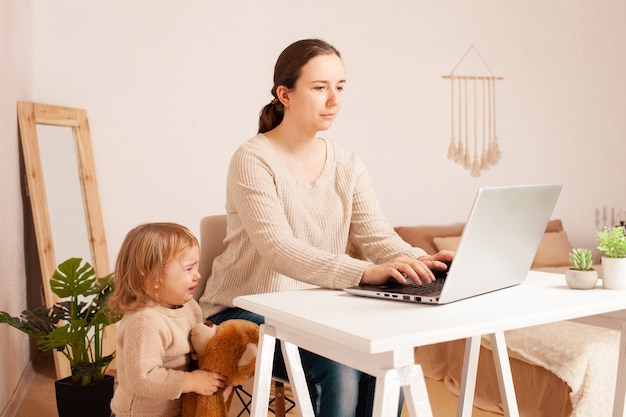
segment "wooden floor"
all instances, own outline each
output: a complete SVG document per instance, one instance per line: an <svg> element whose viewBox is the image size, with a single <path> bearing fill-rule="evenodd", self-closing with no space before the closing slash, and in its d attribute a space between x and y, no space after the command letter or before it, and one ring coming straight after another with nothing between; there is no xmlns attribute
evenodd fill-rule
<svg viewBox="0 0 626 417"><path fill-rule="evenodd" d="M59 417L56 408L56 403L54 391L54 382L55 378L54 365L51 357L41 356L35 365L36 374L25 397L14 417ZM441 382L428 379L426 381L428 391L432 406L434 417L450 417L456 414L457 397L450 393L447 389ZM495 417L500 415L498 414L488 413L475 407L472 414L473 417ZM409 417L408 411L404 407L402 417ZM293 411L287 414L289 417L293 417L297 416L297 412ZM235 416L239 413L235 410L231 410L231 416ZM268 412L268 416L274 415Z"/></svg>

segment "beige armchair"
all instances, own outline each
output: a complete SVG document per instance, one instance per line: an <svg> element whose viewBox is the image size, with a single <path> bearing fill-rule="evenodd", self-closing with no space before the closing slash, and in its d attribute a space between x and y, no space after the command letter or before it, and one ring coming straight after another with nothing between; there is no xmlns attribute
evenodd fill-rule
<svg viewBox="0 0 626 417"><path fill-rule="evenodd" d="M213 260L225 250L224 240L226 235L226 214L202 217L200 224L200 250L199 271L201 275L194 297L198 301L204 291L207 279L211 276ZM285 385L289 381L274 377L274 398L270 401L271 411L278 417L285 417L286 413L295 407L295 402L291 399L285 396ZM244 411L250 412L251 394L245 390L241 385L235 388L235 394L240 401L242 409L237 415L242 415ZM234 401L231 407L234 407Z"/></svg>

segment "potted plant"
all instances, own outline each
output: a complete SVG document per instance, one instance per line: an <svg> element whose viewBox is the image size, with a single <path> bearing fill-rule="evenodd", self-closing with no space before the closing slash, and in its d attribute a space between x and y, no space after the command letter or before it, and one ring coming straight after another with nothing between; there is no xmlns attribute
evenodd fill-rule
<svg viewBox="0 0 626 417"><path fill-rule="evenodd" d="M4 312L0 312L0 323L6 323L34 337L37 341L38 350L45 351L55 349L62 352L69 361L72 375L55 382L59 417L72 416L111 416L109 404L113 394L113 376L105 374L114 357L115 352L105 355L103 351L103 339L105 327L119 320L121 316L111 316L106 302L112 291L112 274L97 279L93 267L79 258L71 258L59 264L50 281L51 290L61 299L50 308L42 307L32 310L24 310L18 318ZM80 393L70 393L70 404L66 405L63 401L64 393L68 390L78 389ZM105 394L91 394L103 388ZM96 409L98 403L102 404L102 412ZM81 404L88 408L81 410L77 409Z"/></svg>
<svg viewBox="0 0 626 417"><path fill-rule="evenodd" d="M626 236L624 226L618 226L610 227L606 226L596 233L597 241L597 249L603 254L602 261L603 287L609 289L626 289Z"/></svg>
<svg viewBox="0 0 626 417"><path fill-rule="evenodd" d="M565 275L566 282L569 287L575 289L591 289L595 287L598 277L597 271L592 268L593 260L591 250L584 248L574 248L569 254L569 259L571 267L570 269L566 270Z"/></svg>

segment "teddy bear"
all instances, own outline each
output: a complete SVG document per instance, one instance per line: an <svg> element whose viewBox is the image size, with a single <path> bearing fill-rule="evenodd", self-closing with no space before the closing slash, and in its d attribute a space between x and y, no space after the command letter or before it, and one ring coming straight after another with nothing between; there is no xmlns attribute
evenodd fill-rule
<svg viewBox="0 0 626 417"><path fill-rule="evenodd" d="M253 376L254 372L259 332L259 326L251 321L239 319L230 319L217 325L209 321L198 324L192 328L190 335L191 343L197 357L199 369L222 374L227 378L225 384L235 387ZM207 396L194 393L183 393L182 417L227 417L233 393L226 401L224 397L224 390L220 388L215 394Z"/></svg>

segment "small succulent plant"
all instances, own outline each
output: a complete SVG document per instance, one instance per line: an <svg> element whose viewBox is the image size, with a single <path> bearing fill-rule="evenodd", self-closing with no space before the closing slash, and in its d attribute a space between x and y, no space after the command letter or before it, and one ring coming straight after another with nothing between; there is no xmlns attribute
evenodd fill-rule
<svg viewBox="0 0 626 417"><path fill-rule="evenodd" d="M575 248L570 252L569 257L570 262L572 269L584 271L593 269L591 267L593 262L591 250L584 248Z"/></svg>
<svg viewBox="0 0 626 417"><path fill-rule="evenodd" d="M597 248L605 257L612 258L622 258L626 257L626 236L624 226L616 226L612 227L604 226L604 229L596 232L597 242Z"/></svg>

